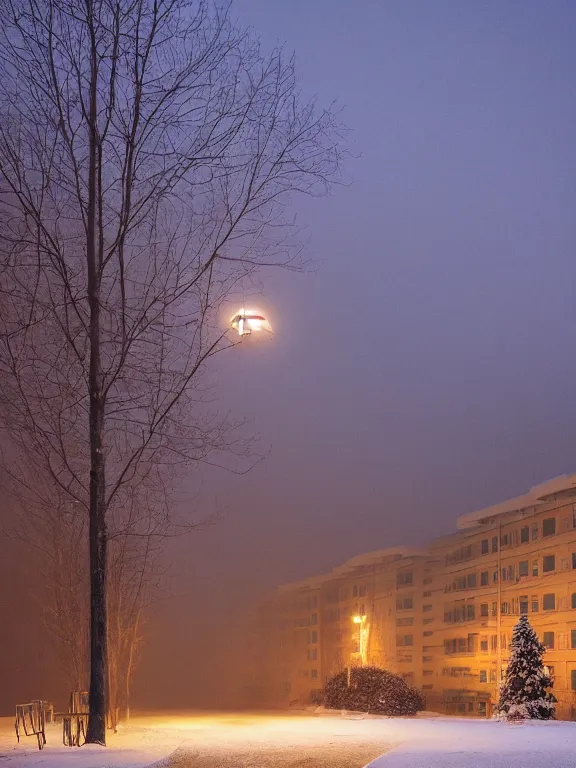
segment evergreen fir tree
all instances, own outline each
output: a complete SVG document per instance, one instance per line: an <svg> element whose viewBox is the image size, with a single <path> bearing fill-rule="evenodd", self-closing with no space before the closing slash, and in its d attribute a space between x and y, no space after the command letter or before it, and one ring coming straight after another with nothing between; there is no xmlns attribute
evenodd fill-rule
<svg viewBox="0 0 576 768"><path fill-rule="evenodd" d="M546 648L539 640L526 615L522 615L514 628L510 656L505 678L501 687L497 713L509 720L528 719L539 719L546 720L555 718L555 698L547 689L552 687L553 682L545 670L542 658Z"/></svg>

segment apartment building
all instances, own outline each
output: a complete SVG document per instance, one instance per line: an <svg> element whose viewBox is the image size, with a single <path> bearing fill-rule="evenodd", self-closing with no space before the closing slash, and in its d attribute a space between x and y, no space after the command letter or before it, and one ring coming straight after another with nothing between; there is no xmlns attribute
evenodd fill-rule
<svg viewBox="0 0 576 768"><path fill-rule="evenodd" d="M449 713L488 716L497 698L498 684L506 667L513 627L520 614L526 613L547 649L545 660L554 677L559 718L576 719L576 475L560 477L531 489L527 494L480 511L458 517L456 532L433 541L422 551L400 547L379 550L356 557L328 573L300 583L284 585L261 607L251 665L252 675L260 680L253 704L282 706L319 700L324 682L337 671L353 665L375 664L397 673L424 692L429 708Z"/></svg>

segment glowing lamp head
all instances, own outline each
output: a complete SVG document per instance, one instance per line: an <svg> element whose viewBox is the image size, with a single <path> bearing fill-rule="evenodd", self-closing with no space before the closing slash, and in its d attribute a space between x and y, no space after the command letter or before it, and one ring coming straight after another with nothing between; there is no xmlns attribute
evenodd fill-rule
<svg viewBox="0 0 576 768"><path fill-rule="evenodd" d="M361 624L363 621L364 617L357 615L355 616L353 616L352 621L356 624Z"/></svg>
<svg viewBox="0 0 576 768"><path fill-rule="evenodd" d="M231 318L230 323L231 327L237 332L240 337L263 331L272 332L271 326L265 316L255 310L250 310L242 308Z"/></svg>

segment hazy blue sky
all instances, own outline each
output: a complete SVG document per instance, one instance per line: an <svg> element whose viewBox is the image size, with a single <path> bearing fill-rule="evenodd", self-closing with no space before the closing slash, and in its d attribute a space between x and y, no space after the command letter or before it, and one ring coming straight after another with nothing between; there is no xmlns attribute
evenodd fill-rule
<svg viewBox="0 0 576 768"><path fill-rule="evenodd" d="M297 212L310 237L308 254L322 267L309 275L275 274L267 278L265 296L275 309L277 332L273 342L232 352L221 369L223 405L252 418L269 457L246 477L210 476L204 486L204 502L228 505L225 522L187 542L179 636L186 646L192 620L201 644L214 639L218 625L262 587L323 570L356 553L399 543L416 544L454 528L455 516L526 491L530 485L576 468L575 244L576 122L576 4L570 1L506 2L386 0L235 0L235 16L260 32L266 47L279 41L296 50L301 86L327 103L334 99L343 107L357 159L349 163L353 186L336 189L329 199L298 202Z"/></svg>

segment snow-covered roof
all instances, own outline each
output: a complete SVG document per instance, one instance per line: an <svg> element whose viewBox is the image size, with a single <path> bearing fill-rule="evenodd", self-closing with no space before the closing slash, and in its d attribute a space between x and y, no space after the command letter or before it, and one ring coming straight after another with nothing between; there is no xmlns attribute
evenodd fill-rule
<svg viewBox="0 0 576 768"><path fill-rule="evenodd" d="M533 508L546 503L551 500L554 496L563 492L572 490L576 492L576 474L560 476L532 487L527 493L517 497L478 511L462 515L457 518L457 528L461 530L477 526L499 516Z"/></svg>
<svg viewBox="0 0 576 768"><path fill-rule="evenodd" d="M278 587L278 592L288 592L297 590L316 589L328 580L346 575L358 568L374 565L389 557L408 558L425 554L422 550L401 546L397 546L373 551L357 555L331 570L330 572L301 580L284 584Z"/></svg>

